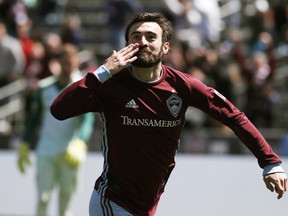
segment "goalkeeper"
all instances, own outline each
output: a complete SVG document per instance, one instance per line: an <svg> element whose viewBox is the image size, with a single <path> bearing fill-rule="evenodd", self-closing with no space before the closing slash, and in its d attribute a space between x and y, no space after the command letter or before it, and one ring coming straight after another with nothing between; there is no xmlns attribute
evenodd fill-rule
<svg viewBox="0 0 288 216"><path fill-rule="evenodd" d="M35 151L37 158L36 168L37 182L37 205L36 216L47 216L47 209L51 196L52 190L57 187L59 190L58 204L59 210L58 215L65 216L69 214L69 206L72 196L76 191L81 162L85 159L87 149L86 144L89 140L93 130L94 122L94 114L90 113L70 119L66 121L59 121L52 117L50 113L50 106L53 100L60 91L72 82L81 78L82 74L78 69L77 49L71 45L65 45L62 53L59 59L61 70L60 74L41 80L39 86L38 90L34 93L27 118L26 125L23 136L23 140L18 150L18 167L21 173L25 173L28 165L30 165L29 152L29 148L35 135L39 134Z"/></svg>

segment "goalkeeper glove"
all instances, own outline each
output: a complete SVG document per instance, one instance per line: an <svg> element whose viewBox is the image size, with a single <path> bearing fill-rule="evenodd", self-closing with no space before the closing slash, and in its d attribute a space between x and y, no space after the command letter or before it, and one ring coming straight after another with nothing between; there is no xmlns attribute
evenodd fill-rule
<svg viewBox="0 0 288 216"><path fill-rule="evenodd" d="M18 148L18 160L17 162L18 168L21 173L25 173L26 172L26 168L29 164L30 166L29 149L29 145L27 143L23 142Z"/></svg>
<svg viewBox="0 0 288 216"><path fill-rule="evenodd" d="M84 141L83 141L79 139L73 139L68 145L67 149L64 155L64 160L67 165L72 167L74 168L78 168L79 166L84 160L86 156L87 147Z"/></svg>

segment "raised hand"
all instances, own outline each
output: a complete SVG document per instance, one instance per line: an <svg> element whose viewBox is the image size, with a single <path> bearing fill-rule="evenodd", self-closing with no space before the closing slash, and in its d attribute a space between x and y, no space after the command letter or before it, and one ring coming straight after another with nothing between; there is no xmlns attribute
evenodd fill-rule
<svg viewBox="0 0 288 216"><path fill-rule="evenodd" d="M135 54L139 49L139 44L137 43L135 44L131 44L125 47L117 52L114 49L112 55L105 60L104 64L103 64L108 71L113 75L117 73L124 68L137 59L137 55L136 57Z"/></svg>

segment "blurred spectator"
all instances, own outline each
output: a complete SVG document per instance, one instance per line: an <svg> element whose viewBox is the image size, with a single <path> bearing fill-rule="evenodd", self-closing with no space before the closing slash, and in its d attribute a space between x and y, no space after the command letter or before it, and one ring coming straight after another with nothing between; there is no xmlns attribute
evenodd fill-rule
<svg viewBox="0 0 288 216"><path fill-rule="evenodd" d="M175 31L177 39L185 43L190 47L196 47L200 46L204 44L217 42L220 38L221 24L220 9L217 0L209 0L209 3L203 1L191 0L163 0L164 4L167 8L175 17L174 21Z"/></svg>
<svg viewBox="0 0 288 216"><path fill-rule="evenodd" d="M248 86L247 97L247 101L245 111L248 117L256 126L261 127L271 127L273 118L273 106L275 103L275 96L277 95L273 89L273 82L269 78L271 75L271 69L268 63L268 60L266 54L262 52L257 52L259 53L254 53L252 60L252 66L248 72L247 80Z"/></svg>
<svg viewBox="0 0 288 216"><path fill-rule="evenodd" d="M5 24L0 19L0 66L1 64L0 71L0 87L1 87L22 76L24 71L25 65L25 58L22 47L20 41L16 38L8 34L7 31Z"/></svg>
<svg viewBox="0 0 288 216"><path fill-rule="evenodd" d="M222 94L229 100L232 101L232 85L227 65L229 65L229 62L225 61L225 59L221 58L218 53L216 48L210 48L212 49L207 49L205 57L205 61L202 64L202 69L212 81L210 82L215 84L211 85L216 89Z"/></svg>
<svg viewBox="0 0 288 216"><path fill-rule="evenodd" d="M288 59L288 23L287 21L287 25L282 27L284 28L282 30L281 36L278 37L282 39L280 39L276 48L276 56L278 59L279 60Z"/></svg>
<svg viewBox="0 0 288 216"><path fill-rule="evenodd" d="M23 136L23 140L18 149L18 165L20 172L25 173L27 167L30 163L29 154L29 147L33 146L35 138L37 139L36 151L37 157L36 171L37 177L37 209L34 215L41 216L47 215L48 205L51 199L52 192L56 187L58 191L58 206L59 210L57 215L62 216L70 215L69 206L73 195L77 188L81 164L85 158L87 146L86 145L93 131L94 121L94 114L90 113L70 119L66 121L58 121L50 114L50 106L53 100L59 92L73 82L80 79L82 75L78 68L79 64L78 51L72 44L66 44L63 49L59 57L59 61L61 66L61 70L59 74L49 77L40 81L39 87L33 95L32 105L30 107ZM39 130L39 139L38 136L38 128Z"/></svg>
<svg viewBox="0 0 288 216"><path fill-rule="evenodd" d="M140 1L138 0L108 0L106 4L108 16L108 32L109 30L108 36L109 34L108 40L109 46L113 47L113 49L118 50L119 50L125 46L124 31L125 26L127 21L130 17L134 13L138 12L142 10L142 5Z"/></svg>
<svg viewBox="0 0 288 216"><path fill-rule="evenodd" d="M198 28L202 19L200 11L198 11L190 0L163 0L164 5L165 5L170 12L174 15L173 22L175 30L175 35L177 39L178 40L183 44L184 44L189 47L197 47L201 45L202 43L201 33Z"/></svg>
<svg viewBox="0 0 288 216"><path fill-rule="evenodd" d="M69 13L65 14L63 28L62 26L61 36L63 43L70 43L79 46L83 40L84 37L83 32L80 16L75 12L71 12L73 13Z"/></svg>
<svg viewBox="0 0 288 216"><path fill-rule="evenodd" d="M199 0L192 0L192 1L195 6L195 8L201 12L203 21L201 22L200 31L203 32L203 36L208 39L206 40L213 43L218 42L220 38L221 24L220 8L219 5L218 0L205 0L207 1Z"/></svg>
<svg viewBox="0 0 288 216"><path fill-rule="evenodd" d="M173 67L179 68L179 70L185 71L187 67L187 63L185 58L183 58L184 52L183 47L179 41L175 40L172 44L171 42L171 52L164 56L164 61L166 65L169 65Z"/></svg>
<svg viewBox="0 0 288 216"><path fill-rule="evenodd" d="M68 1L69 0L38 0L38 2L37 6L39 18L38 21L40 21L39 24L43 24L54 25L61 23L62 23L64 15L66 5ZM42 22L43 20L44 22L44 23Z"/></svg>
<svg viewBox="0 0 288 216"><path fill-rule="evenodd" d="M17 24L21 23L26 20L27 20L29 16L27 7L26 6L22 0L15 0L11 7L11 16L13 17L15 25L17 26Z"/></svg>
<svg viewBox="0 0 288 216"><path fill-rule="evenodd" d="M233 27L238 28L241 26L241 18L242 20L241 11L241 6L242 2L238 0L228 0L224 1L218 1L218 3L220 6L221 7L222 29L225 29Z"/></svg>
<svg viewBox="0 0 288 216"><path fill-rule="evenodd" d="M24 93L25 103L25 110L27 113L30 108L30 102L31 102L34 91L38 88L39 82L42 77L43 71L43 67L45 55L45 49L42 43L36 40L33 44L32 48L29 62L26 68L24 76L27 82L27 88L26 88Z"/></svg>
<svg viewBox="0 0 288 216"><path fill-rule="evenodd" d="M31 34L32 25L32 21L29 19L24 19L26 20L22 20L22 22L17 23L16 27L17 37L21 43L22 47L25 57L26 61L25 68L26 69L29 64L30 64L32 52L34 40L31 37L30 32Z"/></svg>
<svg viewBox="0 0 288 216"><path fill-rule="evenodd" d="M41 79L45 78L54 74L54 75L59 73L60 67L58 61L58 59L62 51L63 45L62 39L61 39L60 35L54 32L48 32L45 36L44 34L43 42L45 50L45 54L44 65L42 74L40 74L39 78Z"/></svg>
<svg viewBox="0 0 288 216"><path fill-rule="evenodd" d="M251 52L253 53L258 52L264 52L267 57L267 59L270 69L269 77L267 77L271 80L274 78L276 66L277 66L275 52L275 47L273 41L272 35L268 32L264 31L262 32L260 32L258 36L256 41L252 44Z"/></svg>
<svg viewBox="0 0 288 216"><path fill-rule="evenodd" d="M43 66L45 55L45 50L44 46L41 42L37 41L36 40L33 44L31 52L29 64L27 66L25 73L25 77L27 80L30 88L33 89L37 88L37 83L42 77L43 70L44 64Z"/></svg>
<svg viewBox="0 0 288 216"><path fill-rule="evenodd" d="M6 25L8 33L13 36L16 37L17 35L17 25L28 19L29 16L27 7L26 6L22 0L4 0L0 2L0 6L3 11L2 12L4 13L1 13L3 19Z"/></svg>

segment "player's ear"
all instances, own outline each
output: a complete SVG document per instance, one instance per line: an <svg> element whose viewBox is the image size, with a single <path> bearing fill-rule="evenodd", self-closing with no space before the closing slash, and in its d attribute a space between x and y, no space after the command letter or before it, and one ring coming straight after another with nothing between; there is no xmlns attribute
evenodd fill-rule
<svg viewBox="0 0 288 216"><path fill-rule="evenodd" d="M169 42L165 42L162 47L163 54L165 55L169 52L170 48L170 43Z"/></svg>

